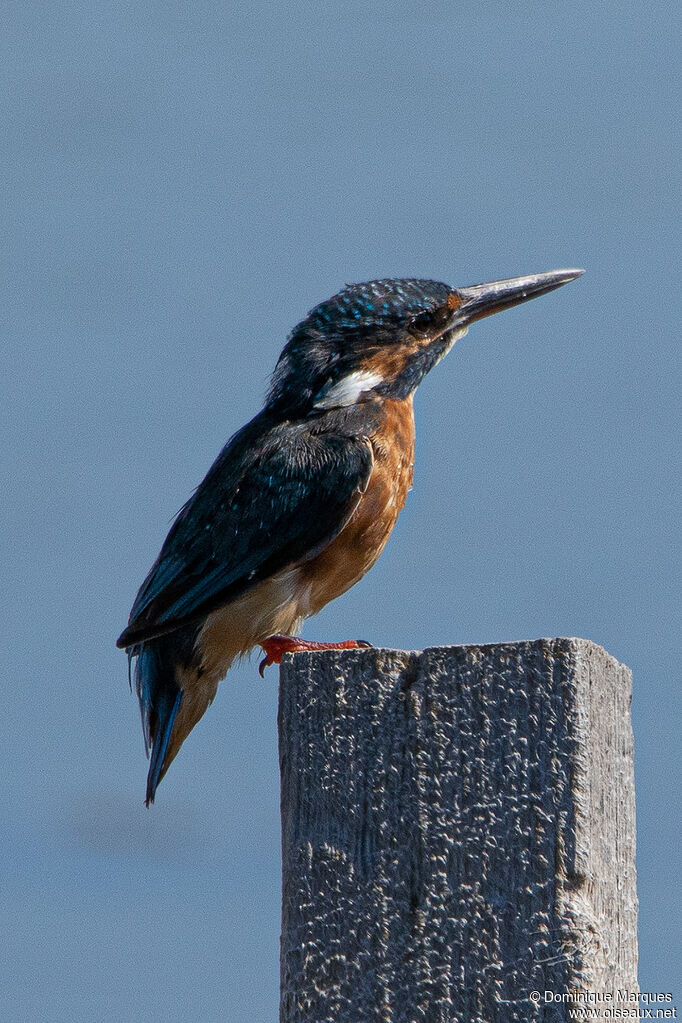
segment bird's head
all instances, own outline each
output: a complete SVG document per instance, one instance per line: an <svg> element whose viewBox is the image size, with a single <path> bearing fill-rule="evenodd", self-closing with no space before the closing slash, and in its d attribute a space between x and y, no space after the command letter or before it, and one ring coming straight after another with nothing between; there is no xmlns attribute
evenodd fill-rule
<svg viewBox="0 0 682 1023"><path fill-rule="evenodd" d="M269 407L291 414L307 414L350 405L375 396L405 398L416 388L426 374L467 331L471 322L548 292L580 276L583 270L570 269L512 278L457 289L436 281L415 279L384 279L348 286L328 300L318 305L294 328L276 366L267 402Z"/></svg>

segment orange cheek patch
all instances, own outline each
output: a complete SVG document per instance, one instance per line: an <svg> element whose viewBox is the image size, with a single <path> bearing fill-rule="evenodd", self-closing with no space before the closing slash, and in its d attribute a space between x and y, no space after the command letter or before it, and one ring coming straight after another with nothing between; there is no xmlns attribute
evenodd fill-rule
<svg viewBox="0 0 682 1023"><path fill-rule="evenodd" d="M447 307L449 310L454 312L456 310L462 305L462 300L455 292L451 292L448 297L447 302Z"/></svg>
<svg viewBox="0 0 682 1023"><path fill-rule="evenodd" d="M381 375L384 380L393 380L404 370L408 360L409 352L402 347L397 349L389 348L378 351L368 359L362 361L362 369Z"/></svg>

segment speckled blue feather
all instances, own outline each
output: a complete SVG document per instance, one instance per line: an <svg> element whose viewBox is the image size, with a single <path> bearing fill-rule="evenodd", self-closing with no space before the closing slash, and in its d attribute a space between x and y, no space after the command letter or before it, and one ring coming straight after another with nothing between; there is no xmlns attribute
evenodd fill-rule
<svg viewBox="0 0 682 1023"><path fill-rule="evenodd" d="M315 307L292 333L297 334L311 327L323 331L364 329L368 326L374 328L408 320L421 314L430 312L443 305L452 289L445 284L429 280L415 279L382 279L363 283L347 285L339 293Z"/></svg>

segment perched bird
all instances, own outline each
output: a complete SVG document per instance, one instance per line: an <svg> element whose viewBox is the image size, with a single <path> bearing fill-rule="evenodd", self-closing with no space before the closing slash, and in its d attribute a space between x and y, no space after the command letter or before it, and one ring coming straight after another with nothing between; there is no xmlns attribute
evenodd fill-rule
<svg viewBox="0 0 682 1023"><path fill-rule="evenodd" d="M292 332L278 360L263 410L232 437L175 521L157 559L137 594L128 623L117 644L136 660L134 673L149 763L146 804L152 803L158 785L185 739L216 695L217 687L236 657L262 645L267 655L262 665L278 661L284 651L320 646L291 638L303 621L360 580L380 556L403 506L413 478L414 442L413 393L424 377L476 320L558 288L584 272L572 268L460 288L424 279L383 279L349 286L314 308ZM367 645L353 641L329 647Z"/></svg>

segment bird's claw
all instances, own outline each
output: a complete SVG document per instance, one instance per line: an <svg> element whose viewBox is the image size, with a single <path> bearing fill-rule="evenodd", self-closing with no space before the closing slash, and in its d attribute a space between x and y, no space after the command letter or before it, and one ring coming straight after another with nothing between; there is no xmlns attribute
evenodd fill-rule
<svg viewBox="0 0 682 1023"><path fill-rule="evenodd" d="M283 655L289 653L337 649L347 649L370 648L372 644L364 640L348 640L335 643L326 643L314 641L307 641L297 637L282 635L274 635L265 640L260 644L266 655L259 664L259 674L264 678L265 669L272 664L279 664Z"/></svg>

